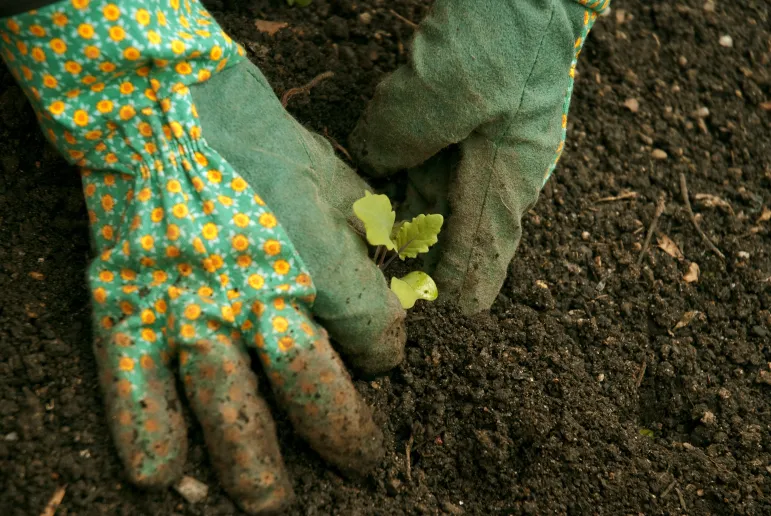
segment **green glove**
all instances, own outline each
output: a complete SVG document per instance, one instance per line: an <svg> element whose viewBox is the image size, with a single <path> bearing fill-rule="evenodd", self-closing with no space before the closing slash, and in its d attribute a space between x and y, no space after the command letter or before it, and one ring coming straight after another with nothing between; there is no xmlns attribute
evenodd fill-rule
<svg viewBox="0 0 771 516"><path fill-rule="evenodd" d="M383 176L410 168L408 196L399 218L407 218L421 212L438 212L449 216L437 249L439 254L428 267L445 299L456 300L464 312L471 313L490 308L500 289L521 237L521 218L535 203L542 188L555 167L564 146L568 110L578 55L597 14L606 8L610 0L437 0L430 14L420 26L413 41L410 61L378 86L375 95L351 137L351 149L370 175Z"/></svg>
<svg viewBox="0 0 771 516"><path fill-rule="evenodd" d="M260 76L244 63L243 50L224 33L197 0L176 1L134 0L112 4L82 0L68 0L0 21L2 57L36 109L43 132L71 163L81 167L96 256L87 273L93 296L94 345L111 431L130 480L141 486L167 485L182 474L187 442L174 379L178 372L193 410L202 427L213 464L227 492L249 513L277 510L291 500L292 489L278 449L273 421L250 366L248 350L254 348L276 397L297 430L322 457L346 471L364 472L382 456L381 435L323 329L312 320L314 297L327 298L324 311L346 350L356 364L370 371L390 367L401 358L403 313L377 270L368 259L363 244L345 228L345 215L324 204L322 172L333 179L353 174L334 160L330 150L290 123ZM218 137L211 103L202 122L194 101L234 84L253 90L252 100L278 118L281 139L266 138L266 147L250 146L250 152L262 154L238 165L266 168L250 172L268 192L257 191L207 140L209 130ZM317 236L310 235L307 222L289 232L265 201L284 202L278 183L263 178L270 173L296 196L283 212L298 211L289 223L312 217ZM327 283L317 288L294 243L309 238L315 267ZM222 103L235 117L240 105ZM351 271L337 280L330 271ZM350 200L333 197L344 207Z"/></svg>

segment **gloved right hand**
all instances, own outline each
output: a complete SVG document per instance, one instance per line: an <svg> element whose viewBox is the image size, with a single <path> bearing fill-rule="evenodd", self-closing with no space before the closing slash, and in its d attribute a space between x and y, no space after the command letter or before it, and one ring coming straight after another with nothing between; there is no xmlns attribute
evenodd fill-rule
<svg viewBox="0 0 771 516"><path fill-rule="evenodd" d="M419 213L441 213L448 218L427 268L439 286L440 298L457 301L464 312L472 313L489 308L500 290L521 237L521 217L533 206L562 153L577 58L593 22L611 0L436 0L429 16L420 25L413 41L409 62L379 84L374 97L352 135L350 149L367 173L380 177L409 169L408 195L399 217L406 220ZM447 148L457 144L458 154Z"/></svg>

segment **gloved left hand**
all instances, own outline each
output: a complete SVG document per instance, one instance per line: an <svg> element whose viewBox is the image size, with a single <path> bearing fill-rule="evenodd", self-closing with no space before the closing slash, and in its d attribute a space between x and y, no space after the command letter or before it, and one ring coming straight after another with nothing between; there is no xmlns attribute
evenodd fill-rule
<svg viewBox="0 0 771 516"><path fill-rule="evenodd" d="M260 73L243 58L243 50L230 39L196 0L133 0L116 3L68 0L0 21L3 57L35 108L45 134L70 162L81 167L96 256L87 273L93 296L94 345L111 431L130 480L142 486L167 485L179 476L185 460L186 436L175 385L175 371L182 377L186 396L202 426L210 456L226 491L249 513L277 510L290 502L292 489L279 452L273 421L251 370L248 349L255 349L274 393L298 431L324 458L345 471L367 472L381 456L381 434L322 328L310 315L316 311L354 366L371 373L393 367L402 358L404 314L377 267L368 259L364 243L346 227L347 211L367 186L335 158L328 144L304 130L283 110Z"/></svg>

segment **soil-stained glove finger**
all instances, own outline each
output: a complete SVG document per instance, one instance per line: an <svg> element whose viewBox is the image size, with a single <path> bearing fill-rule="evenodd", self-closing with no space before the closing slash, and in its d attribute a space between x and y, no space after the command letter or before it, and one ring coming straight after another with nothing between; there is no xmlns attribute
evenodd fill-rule
<svg viewBox="0 0 771 516"><path fill-rule="evenodd" d="M162 487L168 485L180 476L186 459L187 443L185 424L175 386L175 377L168 367L170 353L145 340L131 337L141 333L131 326L137 317L124 320L109 337L95 340L94 348L100 374L100 381L105 402L109 426L118 452L130 481L143 487Z"/></svg>
<svg viewBox="0 0 771 516"><path fill-rule="evenodd" d="M326 332L312 321L304 308L297 304L290 304L278 297L272 303L253 307L257 322L251 334L261 361L280 405L287 411L295 429L322 457L346 473L365 474L378 464L383 455L382 433L373 421L371 411L356 390L346 369L329 343Z"/></svg>
<svg viewBox="0 0 771 516"><path fill-rule="evenodd" d="M225 490L244 511L250 514L262 514L275 512L289 505L293 498L292 486L278 448L275 426L267 402L257 393L257 381L241 343L231 339L230 330L220 329L194 341L182 340L180 347L180 372L188 399L202 428L211 461Z"/></svg>
<svg viewBox="0 0 771 516"><path fill-rule="evenodd" d="M258 69L250 63L242 63L191 89L208 143L230 162L274 210L309 269L318 293L313 308L315 316L326 327L348 361L359 371L366 374L386 371L401 362L406 338L404 327L405 312L388 286L382 273L368 256L365 242L349 226L353 202L364 195L367 185L348 167L337 158L329 143L305 130L284 109Z"/></svg>

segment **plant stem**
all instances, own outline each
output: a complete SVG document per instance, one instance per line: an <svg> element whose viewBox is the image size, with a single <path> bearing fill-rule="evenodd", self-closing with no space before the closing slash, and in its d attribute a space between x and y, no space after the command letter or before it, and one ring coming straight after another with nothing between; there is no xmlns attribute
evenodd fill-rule
<svg viewBox="0 0 771 516"><path fill-rule="evenodd" d="M382 259L380 266L383 271L385 271L398 256L416 239L414 238L409 241L403 246L399 249L396 252L383 266ZM386 257L384 253L383 259Z"/></svg>

